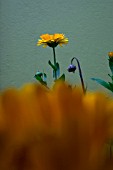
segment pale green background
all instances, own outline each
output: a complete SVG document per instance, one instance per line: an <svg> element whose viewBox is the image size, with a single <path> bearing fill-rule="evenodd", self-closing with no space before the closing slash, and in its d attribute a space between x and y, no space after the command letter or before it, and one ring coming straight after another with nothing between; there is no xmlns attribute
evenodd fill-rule
<svg viewBox="0 0 113 170"><path fill-rule="evenodd" d="M61 68L61 73L66 73L66 80L71 83L78 83L79 85L78 71L74 74L70 74L67 72L67 68L70 63L71 58L75 56L80 60L85 81L87 84L89 90L103 90L104 88L94 82L89 78L94 77L99 77L106 80L110 80L107 75L110 71L108 65L108 61L107 54L109 51L113 51L113 0L0 0L0 89L4 89L13 86L20 87L24 84L28 82L35 82L34 75L37 70L43 71L47 72L48 76L48 84L51 85L52 79L51 69L48 65L48 60L53 61L52 49L48 47L45 49L36 46L36 43L40 35L44 33L64 33L69 39L69 44L63 47L64 48L58 47L56 48L57 60L60 64Z"/></svg>

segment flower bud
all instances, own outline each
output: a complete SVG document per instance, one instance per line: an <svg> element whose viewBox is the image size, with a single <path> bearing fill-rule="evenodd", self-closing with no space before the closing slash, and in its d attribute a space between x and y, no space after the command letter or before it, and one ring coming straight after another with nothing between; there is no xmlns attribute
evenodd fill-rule
<svg viewBox="0 0 113 170"><path fill-rule="evenodd" d="M112 51L108 53L108 56L111 58L113 58L113 51Z"/></svg>
<svg viewBox="0 0 113 170"><path fill-rule="evenodd" d="M69 71L67 72L73 72L74 73L76 69L76 66L72 64L69 65L67 70Z"/></svg>

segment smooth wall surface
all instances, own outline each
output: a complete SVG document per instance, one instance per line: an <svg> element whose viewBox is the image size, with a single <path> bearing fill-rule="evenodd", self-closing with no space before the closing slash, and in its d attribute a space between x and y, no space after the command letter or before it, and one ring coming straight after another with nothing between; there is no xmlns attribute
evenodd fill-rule
<svg viewBox="0 0 113 170"><path fill-rule="evenodd" d="M69 39L69 44L63 47L57 47L56 50L57 60L60 64L61 70L61 74L64 73L66 74L66 80L71 83L75 84L75 83L79 84L80 83L78 74L78 70L75 74L68 73L67 68L70 63L71 57L77 57L81 64L84 78L89 90L103 90L104 88L94 82L89 78L94 77L98 77L106 80L110 80L107 75L110 71L108 65L108 59L107 54L109 51L113 51L113 0L46 0L0 0L0 88L1 90L11 86L20 87L24 84L30 82L35 82L34 75L37 70L46 72L48 77L48 84L51 85L52 80L52 71L48 63L49 58L52 62L53 60L52 50L50 47L44 48L36 46L36 42L41 34L48 33L52 34L55 33L64 33Z"/></svg>

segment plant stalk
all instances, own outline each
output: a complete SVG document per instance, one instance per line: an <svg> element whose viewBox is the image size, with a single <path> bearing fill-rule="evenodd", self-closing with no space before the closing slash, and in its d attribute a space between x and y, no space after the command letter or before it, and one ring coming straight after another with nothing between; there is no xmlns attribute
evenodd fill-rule
<svg viewBox="0 0 113 170"><path fill-rule="evenodd" d="M53 47L53 51L54 63L55 68L56 66L56 56L55 51L55 47ZM57 80L57 70L54 70L55 74L55 80Z"/></svg>
<svg viewBox="0 0 113 170"><path fill-rule="evenodd" d="M78 67L79 71L79 74L80 78L83 91L84 95L86 92L86 91L83 78L81 69L79 61L76 57L73 57L71 61L71 63L72 65L74 58L77 62Z"/></svg>

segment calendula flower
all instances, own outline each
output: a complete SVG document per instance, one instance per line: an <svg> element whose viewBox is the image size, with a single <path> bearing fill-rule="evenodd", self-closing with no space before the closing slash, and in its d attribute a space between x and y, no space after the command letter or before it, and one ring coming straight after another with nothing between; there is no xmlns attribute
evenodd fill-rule
<svg viewBox="0 0 113 170"><path fill-rule="evenodd" d="M113 100L106 98L105 94L95 93L91 93L87 92L85 95L79 87L71 88L66 84L62 82L58 82L52 89L48 89L41 85L33 84L28 84L19 90L15 89L10 89L5 91L1 93L0 98L0 169L9 170L9 169L44 170L76 170L103 170L106 166L106 170L112 169L112 164L108 164L108 155L104 154L106 153L105 142L113 137ZM109 163L112 163L111 159Z"/></svg>
<svg viewBox="0 0 113 170"><path fill-rule="evenodd" d="M111 52L109 52L108 55L110 58L113 58L113 51Z"/></svg>
<svg viewBox="0 0 113 170"><path fill-rule="evenodd" d="M43 47L48 47L46 46L52 47L56 47L58 45L62 46L63 44L67 44L68 43L68 39L66 38L64 34L60 34L57 33L53 34L42 34L40 37L40 38L37 43L38 47L39 45L43 45Z"/></svg>

